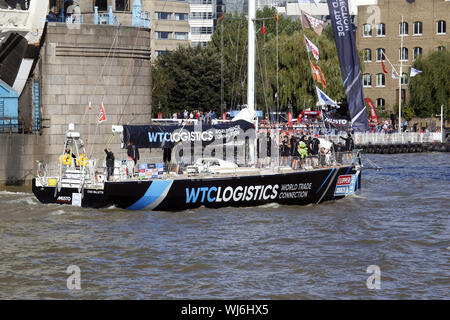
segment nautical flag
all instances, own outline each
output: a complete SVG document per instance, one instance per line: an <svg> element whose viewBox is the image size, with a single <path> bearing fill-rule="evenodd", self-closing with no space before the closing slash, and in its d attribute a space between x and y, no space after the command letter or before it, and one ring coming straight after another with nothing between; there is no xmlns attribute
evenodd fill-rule
<svg viewBox="0 0 450 320"><path fill-rule="evenodd" d="M376 121L377 123L378 121L378 119L375 108L370 98L366 98L365 100L367 104L370 108L370 112L372 120Z"/></svg>
<svg viewBox="0 0 450 320"><path fill-rule="evenodd" d="M325 77L322 72L320 67L314 63L312 62L310 62L311 66L311 69L314 80L315 80L323 85L323 88L326 88L327 85Z"/></svg>
<svg viewBox="0 0 450 320"><path fill-rule="evenodd" d="M356 45L355 35L349 14L348 0L327 0L331 23L333 29L337 52L340 64L342 78L347 98L349 112L350 112L352 128L357 132L365 132L369 129L365 103L364 102L362 75L359 57Z"/></svg>
<svg viewBox="0 0 450 320"><path fill-rule="evenodd" d="M323 30L324 24L325 22L319 19L318 19L307 13L302 10L301 12L302 22L304 28L311 28L316 34L320 36Z"/></svg>
<svg viewBox="0 0 450 320"><path fill-rule="evenodd" d="M101 122L106 121L106 116L103 104L102 102L100 109L100 112L98 122L101 123Z"/></svg>
<svg viewBox="0 0 450 320"><path fill-rule="evenodd" d="M398 76L395 70L393 68L392 73L392 79L398 79Z"/></svg>
<svg viewBox="0 0 450 320"><path fill-rule="evenodd" d="M381 58L381 63L383 71L383 72L387 74L388 73L386 69L386 67L382 56Z"/></svg>
<svg viewBox="0 0 450 320"><path fill-rule="evenodd" d="M308 52L312 52L312 53L314 57L318 62L319 59L319 51L318 47L313 44L305 35L304 37Z"/></svg>
<svg viewBox="0 0 450 320"><path fill-rule="evenodd" d="M313 3L317 6L318 6L319 0L298 0L298 2L299 4L304 3Z"/></svg>
<svg viewBox="0 0 450 320"><path fill-rule="evenodd" d="M316 89L319 101L319 104L323 106L326 105L331 105L336 107L339 108L338 104L333 100L329 97L322 91L316 86Z"/></svg>
<svg viewBox="0 0 450 320"><path fill-rule="evenodd" d="M418 74L422 73L423 72L414 68L411 68L410 77L413 77L417 75Z"/></svg>

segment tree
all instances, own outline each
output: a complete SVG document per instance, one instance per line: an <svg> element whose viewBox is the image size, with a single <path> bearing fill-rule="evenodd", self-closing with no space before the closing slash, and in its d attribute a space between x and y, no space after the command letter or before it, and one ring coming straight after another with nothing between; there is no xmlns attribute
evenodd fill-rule
<svg viewBox="0 0 450 320"><path fill-rule="evenodd" d="M176 50L168 52L164 55L157 58L153 71L153 102L161 104L161 110L163 113L182 112L186 109L193 110L197 109L203 111L214 109L220 106L220 57L215 53L200 46L196 48L179 46Z"/></svg>
<svg viewBox="0 0 450 320"><path fill-rule="evenodd" d="M410 104L413 109L416 116L423 117L430 117L440 113L440 108L442 104L446 107L446 117L450 117L450 82L449 78L450 70L450 52L446 50L434 52L425 58L421 57L414 62L413 67L423 72L410 79L409 83L410 95Z"/></svg>

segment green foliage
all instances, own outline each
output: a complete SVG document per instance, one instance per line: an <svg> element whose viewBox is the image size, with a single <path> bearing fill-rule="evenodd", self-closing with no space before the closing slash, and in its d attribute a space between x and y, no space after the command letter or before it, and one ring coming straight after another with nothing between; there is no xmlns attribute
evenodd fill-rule
<svg viewBox="0 0 450 320"><path fill-rule="evenodd" d="M207 110L212 109L220 104L220 64L217 62L221 60L217 54L201 47L194 48L180 46L177 50L171 51L157 59L152 73L153 85L153 100L155 112L161 111L165 114L173 113L174 111L181 112L185 109L192 110L196 109L203 110Z"/></svg>
<svg viewBox="0 0 450 320"><path fill-rule="evenodd" d="M450 117L450 82L449 78L450 72L450 52L446 50L434 52L425 58L419 58L414 62L413 67L423 72L410 79L409 86L411 99L410 104L415 115L422 117L430 117L440 113L440 108L442 104L444 105L446 117Z"/></svg>

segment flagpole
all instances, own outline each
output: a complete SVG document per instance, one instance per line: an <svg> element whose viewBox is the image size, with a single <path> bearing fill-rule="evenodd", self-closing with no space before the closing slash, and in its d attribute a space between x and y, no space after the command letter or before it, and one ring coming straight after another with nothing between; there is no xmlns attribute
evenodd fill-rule
<svg viewBox="0 0 450 320"><path fill-rule="evenodd" d="M277 69L276 78L277 83L276 100L276 122L280 121L279 120L279 114L278 116L279 110L279 44L278 25L278 19L279 21L278 12L276 15L276 65ZM269 116L269 120L270 122L270 118Z"/></svg>
<svg viewBox="0 0 450 320"><path fill-rule="evenodd" d="M403 44L404 36L404 19L402 15L402 21L400 30L401 32L401 39L400 58L400 64L399 83L399 120L398 133L401 133L401 116L402 98L402 92L401 85L403 73L403 48L404 42Z"/></svg>
<svg viewBox="0 0 450 320"><path fill-rule="evenodd" d="M300 16L302 32L303 36L303 40L302 40L305 46L306 46L305 41L305 35L303 21L303 14L301 9L300 12ZM309 68L311 71L311 75L316 86L317 86L316 80L314 79L314 75L312 73L311 66L311 62L310 53L307 47L306 48L306 49L308 57L309 64Z"/></svg>

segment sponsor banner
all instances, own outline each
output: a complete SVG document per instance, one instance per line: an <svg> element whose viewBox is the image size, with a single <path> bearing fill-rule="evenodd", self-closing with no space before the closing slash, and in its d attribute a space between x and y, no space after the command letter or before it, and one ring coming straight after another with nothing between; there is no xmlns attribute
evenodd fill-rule
<svg viewBox="0 0 450 320"><path fill-rule="evenodd" d="M307 198L312 187L312 183L287 183L285 184L249 185L227 186L214 186L206 187L186 188L186 204L222 203L233 202L243 202L262 201L266 202L270 200L274 201L282 199L305 199Z"/></svg>
<svg viewBox="0 0 450 320"><path fill-rule="evenodd" d="M197 142L209 143L217 139L229 139L254 128L253 124L244 120L237 121L214 125L206 125L208 124L198 125L180 126L176 125L170 126L148 125L124 125L123 139L125 149L127 141L131 141L137 148L158 148L162 147L163 141L170 141L174 143L183 142Z"/></svg>
<svg viewBox="0 0 450 320"><path fill-rule="evenodd" d="M340 175L337 180L334 196L344 196L354 194L355 192L357 178L357 174L352 174L350 175Z"/></svg>
<svg viewBox="0 0 450 320"><path fill-rule="evenodd" d="M327 112L323 112L323 119L326 124L331 126L336 129L340 130L344 130L347 129L350 123L349 119L343 118L339 118L329 114Z"/></svg>
<svg viewBox="0 0 450 320"><path fill-rule="evenodd" d="M240 110L231 110L230 113L230 117L233 118L240 112L242 111ZM256 117L263 117L263 111L261 110L257 110L255 111Z"/></svg>
<svg viewBox="0 0 450 320"><path fill-rule="evenodd" d="M338 56L340 63L341 72L348 103L353 128L357 131L368 131L368 121L365 108L362 84L362 77L358 53L356 49L355 34L351 20L349 8L347 0L327 0Z"/></svg>

